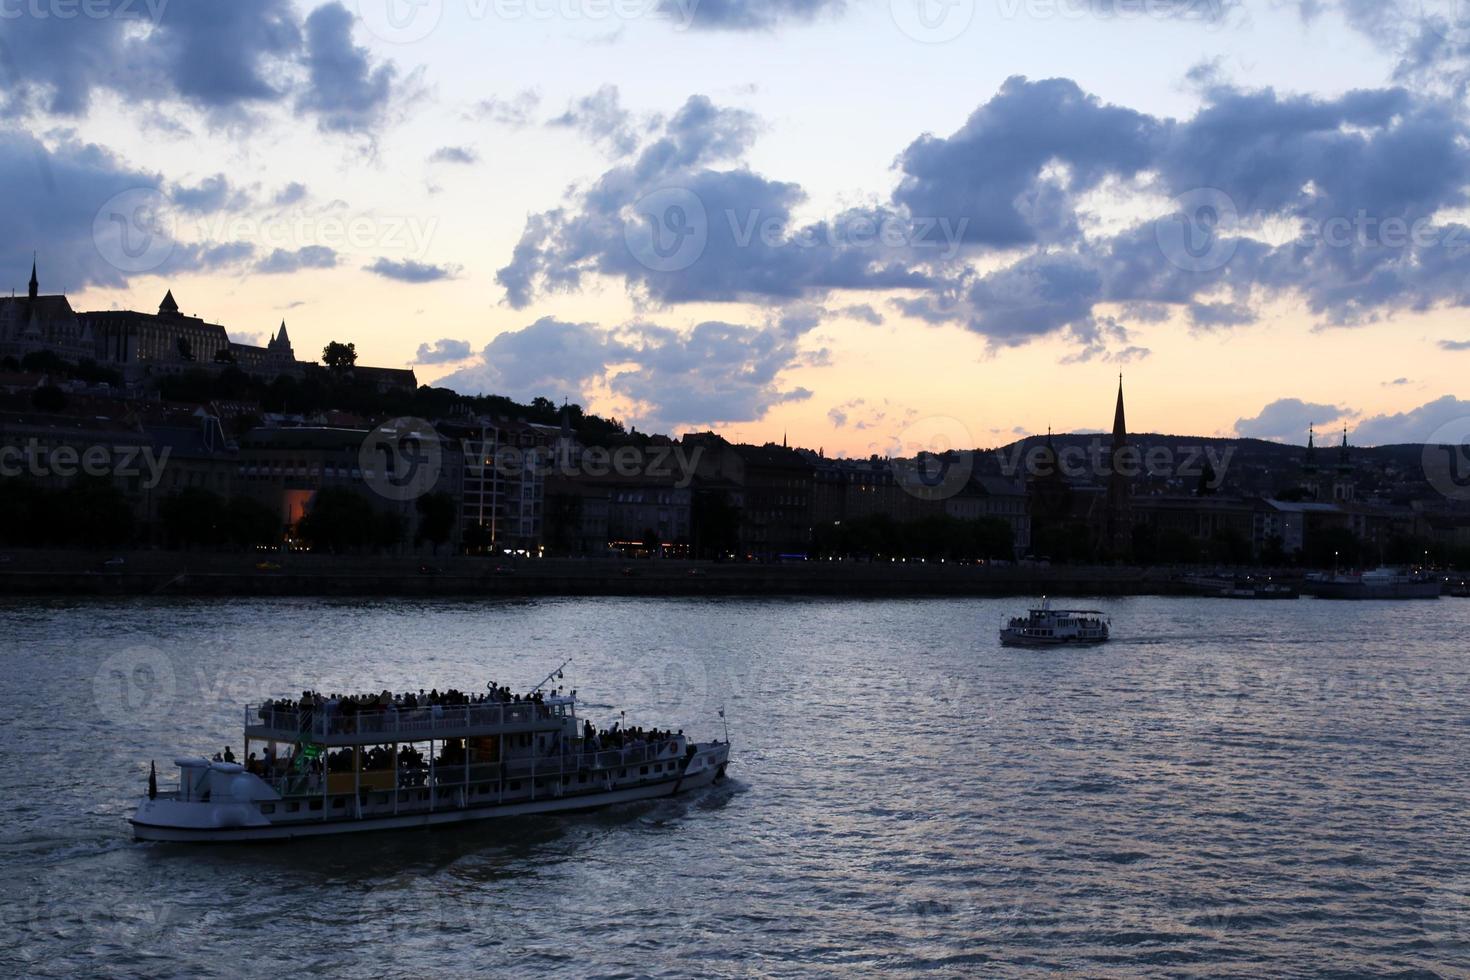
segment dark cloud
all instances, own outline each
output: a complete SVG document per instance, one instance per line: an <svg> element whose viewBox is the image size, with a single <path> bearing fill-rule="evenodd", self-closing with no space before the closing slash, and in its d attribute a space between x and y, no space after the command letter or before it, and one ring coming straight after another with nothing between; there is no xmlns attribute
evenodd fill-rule
<svg viewBox="0 0 1470 980"><path fill-rule="evenodd" d="M1227 327L1253 324L1257 319L1256 312L1244 303L1208 303L1192 302L1188 307L1190 321L1194 326L1204 328Z"/></svg>
<svg viewBox="0 0 1470 980"><path fill-rule="evenodd" d="M746 169L714 170L712 165L740 155L754 138L755 120L746 112L718 108L698 95L687 102L634 157L613 167L576 199L575 206L531 216L509 264L496 274L512 307L526 307L540 292L578 289L589 273L618 277L659 302L777 298L792 300L843 288L920 288L932 280L914 267L926 245L893 248L876 241L872 230L903 216L887 211L853 209L822 225L797 226L791 215L806 196L798 185L771 181ZM654 248L637 251L640 240L655 246L668 237L670 224L683 223L696 234L690 239L675 227L680 249L688 249L688 261L663 267ZM865 243L853 245L854 229L868 229Z"/></svg>
<svg viewBox="0 0 1470 980"><path fill-rule="evenodd" d="M1320 427L1353 414L1348 408L1332 405L1308 403L1296 398L1283 398L1266 405L1256 417L1238 419L1234 429L1240 437L1265 439L1289 443L1304 443L1309 427L1315 425Z"/></svg>
<svg viewBox="0 0 1470 980"><path fill-rule="evenodd" d="M426 365L452 363L468 359L473 354L468 341L443 338L431 345L426 343L419 345L414 362Z"/></svg>
<svg viewBox="0 0 1470 980"><path fill-rule="evenodd" d="M320 127L325 131L356 133L371 130L381 118L389 103L396 71L391 64L374 65L366 48L354 44L352 38L355 17L341 3L333 2L317 8L308 17L305 24L306 43L304 61L309 73L310 85L297 99L298 108L316 115Z"/></svg>
<svg viewBox="0 0 1470 980"><path fill-rule="evenodd" d="M1456 352L1470 350L1470 341L1463 341L1440 340L1438 346L1445 351Z"/></svg>
<svg viewBox="0 0 1470 980"><path fill-rule="evenodd" d="M475 120L487 121L512 128L521 128L531 124L542 97L536 90L524 90L509 98L492 97L478 102L470 109L468 117Z"/></svg>
<svg viewBox="0 0 1470 980"><path fill-rule="evenodd" d="M819 301L834 290L898 290L893 306L928 323L957 322L1003 346L1066 330L1083 345L1079 356L1143 356L1141 347L1089 339L1112 307L1155 321L1181 311L1195 327L1225 329L1255 322L1260 302L1293 296L1327 324L1358 325L1401 311L1470 304L1470 230L1441 218L1466 204L1465 175L1470 172L1470 132L1454 103L1394 86L1321 98L1211 85L1198 112L1186 120L1161 118L1101 102L1067 79L1011 79L949 137L922 136L898 157L900 179L891 199L798 227L791 218L807 200L802 187L757 174L739 164L756 131L755 120L695 96L642 145L555 209L530 216L511 260L497 275L512 306L522 308L544 293L582 288L589 274L621 279L634 294L657 303ZM1141 200L1171 199L1161 212L1131 227L1099 234L1089 212L1089 194L1105 187ZM900 229L903 233L862 243L858 228ZM1295 240L1267 239L1266 226L1300 228Z"/></svg>
<svg viewBox="0 0 1470 980"><path fill-rule="evenodd" d="M308 190L304 184L297 182L291 182L282 188L272 199L273 204L280 207L284 207L301 202L308 196Z"/></svg>
<svg viewBox="0 0 1470 980"><path fill-rule="evenodd" d="M471 165L479 162L479 155L473 148L461 146L446 146L438 149L430 155L428 162L442 164Z"/></svg>
<svg viewBox="0 0 1470 980"><path fill-rule="evenodd" d="M1402 413L1377 415L1363 420L1354 428L1353 442L1363 445L1388 445L1412 443L1441 443L1441 440L1459 442L1470 425L1470 401L1446 395L1438 399Z"/></svg>
<svg viewBox="0 0 1470 980"><path fill-rule="evenodd" d="M302 22L291 0L148 2L141 0L88 0L86 11L72 17L26 15L0 18L0 106L13 115L39 111L75 116L86 114L96 90L110 90L137 104L179 99L209 113L236 113L293 99L299 110L317 118L323 130L357 133L375 126L391 98L396 72L391 64L374 64L365 49L351 43L354 15L338 1L319 6Z"/></svg>
<svg viewBox="0 0 1470 980"><path fill-rule="evenodd" d="M823 15L837 16L846 11L846 0L661 0L659 9L682 29L711 30L768 30L781 24L810 22Z"/></svg>
<svg viewBox="0 0 1470 980"><path fill-rule="evenodd" d="M681 426L756 421L776 405L811 398L811 391L799 387L789 388L779 384L778 374L797 363L800 328L789 323L771 327L754 327L707 320L686 332L643 323L620 331L638 369L615 374L607 381L612 391L630 398L644 408L643 427L666 432Z"/></svg>
<svg viewBox="0 0 1470 980"><path fill-rule="evenodd" d="M839 313L849 318L859 320L880 327L885 321L881 313L868 304L854 304L842 308Z"/></svg>
<svg viewBox="0 0 1470 980"><path fill-rule="evenodd" d="M138 191L143 200L166 202L160 176L131 167L100 146L65 140L51 149L27 133L0 130L0 184L6 196L4 245L0 245L0 266L5 272L6 285L23 287L29 275L33 250L39 253L42 289L48 292L76 291L89 286L119 287L126 284L128 272L104 256L94 237L94 228L105 205L125 192ZM109 219L104 213L100 218L105 228Z"/></svg>
<svg viewBox="0 0 1470 980"><path fill-rule="evenodd" d="M524 328L499 334L483 349L479 363L462 368L439 380L440 385L468 394L501 394L524 401L537 397L584 399L591 383L603 376L609 364L626 359L629 349L613 339L610 332L592 324L559 321L551 317L544 317Z"/></svg>
<svg viewBox="0 0 1470 980"><path fill-rule="evenodd" d="M546 125L550 127L572 129L593 143L603 147L618 156L626 155L638 147L638 136L633 124L632 114L621 106L619 92L616 86L604 85L595 92L572 102L564 113L549 120Z"/></svg>
<svg viewBox="0 0 1470 980"><path fill-rule="evenodd" d="M330 247L316 245L307 246L294 250L276 249L269 255L256 264L255 271L262 274L288 274L308 269L331 269L337 266L339 259L338 253Z"/></svg>
<svg viewBox="0 0 1470 980"><path fill-rule="evenodd" d="M774 406L811 397L808 390L781 384L779 374L800 362L799 341L812 321L802 316L757 327L708 320L684 332L645 322L610 329L587 323L570 323L545 317L520 330L502 333L483 349L478 362L450 374L438 383L462 392L506 394L524 400L539 396L587 400L602 386L638 405L638 427L671 432L682 426L749 421L761 418Z"/></svg>
<svg viewBox="0 0 1470 980"><path fill-rule="evenodd" d="M193 186L176 185L170 194L173 204L184 212L195 214L210 214L225 210L234 210L248 206L250 202L247 194L232 187L224 174L217 174Z"/></svg>
<svg viewBox="0 0 1470 980"><path fill-rule="evenodd" d="M451 266L439 266L407 260L397 261L384 258L380 258L364 268L368 271L381 277L407 283L420 284L455 278L459 268Z"/></svg>
<svg viewBox="0 0 1470 980"><path fill-rule="evenodd" d="M899 157L902 179L893 200L920 217L967 217L965 242L997 248L1012 248L1040 242L1070 240L1079 234L1073 204L1076 195L1095 187L1108 176L1131 177L1155 164L1170 124L1129 109L1104 104L1067 78L1036 81L1014 76L955 133L945 139L927 135L913 142Z"/></svg>

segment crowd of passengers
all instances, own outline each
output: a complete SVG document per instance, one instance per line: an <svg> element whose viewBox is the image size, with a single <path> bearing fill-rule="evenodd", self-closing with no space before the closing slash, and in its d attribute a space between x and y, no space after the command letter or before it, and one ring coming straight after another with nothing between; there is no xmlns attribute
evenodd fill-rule
<svg viewBox="0 0 1470 980"><path fill-rule="evenodd" d="M642 750L640 757L652 760L676 755L683 732L641 727L598 729L590 722L584 722L581 740L565 739L559 734L551 735L542 752L509 760L515 763L545 762L565 758L581 769L592 768L597 753L621 749L621 755ZM398 745L396 766L400 788L426 786L430 771L437 771L435 782L445 782L466 765L466 746L462 739L451 739L441 742L431 770L428 757L411 743ZM353 769L353 748L327 751L326 756L304 760L298 775L303 776L308 793L319 789L321 774L351 773ZM268 743L262 757L251 751L244 764L248 771L266 778L279 778L295 769L293 752L278 758L273 743ZM376 745L362 749L362 772L390 772L396 769L392 745ZM215 761L236 762L230 747L225 747L223 754L215 754ZM529 747L535 744L530 734L510 737L518 744ZM470 764L483 764L480 760L470 759Z"/></svg>
<svg viewBox="0 0 1470 980"><path fill-rule="evenodd" d="M538 689L525 695L513 694L509 687L497 685L492 682L486 692L471 694L454 689L411 692L396 694L386 690L376 694L343 695L304 691L299 699L268 699L259 706L258 715L263 722L269 720L272 712L298 715L298 722L303 731L310 726L311 720L318 711L336 719L361 716L380 716L401 711L494 704L534 706L542 718L550 713L544 704L544 694Z"/></svg>

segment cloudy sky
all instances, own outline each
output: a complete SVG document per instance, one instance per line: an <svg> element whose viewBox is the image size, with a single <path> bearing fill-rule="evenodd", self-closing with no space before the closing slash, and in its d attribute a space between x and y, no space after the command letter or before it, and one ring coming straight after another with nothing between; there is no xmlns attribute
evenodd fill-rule
<svg viewBox="0 0 1470 980"><path fill-rule="evenodd" d="M0 0L0 281L22 290L36 249L44 292L67 292L77 309L153 308L170 287L183 309L258 339L286 320L299 357L314 357L328 340L354 340L365 363L400 366L463 391L574 399L649 431L714 426L742 439L781 439L854 455L946 439L989 447L1030 432L1107 428L1119 371L1127 378L1132 429L1303 441L1308 422L1371 443L1424 440L1470 416L1470 213L1470 15L1454 0L249 0Z"/></svg>

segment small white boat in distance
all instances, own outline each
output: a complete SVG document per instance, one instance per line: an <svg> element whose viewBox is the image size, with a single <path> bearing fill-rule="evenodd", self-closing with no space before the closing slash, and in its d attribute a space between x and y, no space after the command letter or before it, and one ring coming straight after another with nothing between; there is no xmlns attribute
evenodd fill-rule
<svg viewBox="0 0 1470 980"><path fill-rule="evenodd" d="M1012 617L1000 631L1000 642L1006 646L1041 647L1071 645L1088 645L1106 642L1110 637L1110 619L1103 612L1092 610L1052 609L1048 599L1043 598L1040 606L1029 610L1027 617Z"/></svg>

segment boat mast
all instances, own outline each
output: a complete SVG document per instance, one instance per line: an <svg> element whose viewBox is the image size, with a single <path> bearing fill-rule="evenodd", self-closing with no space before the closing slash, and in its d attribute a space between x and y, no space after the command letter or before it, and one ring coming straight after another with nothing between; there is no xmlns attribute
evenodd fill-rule
<svg viewBox="0 0 1470 980"><path fill-rule="evenodd" d="M560 678L563 668L568 664L572 662L572 658L566 658L558 667L554 669L538 684L532 689L532 693L538 691L554 678Z"/></svg>

